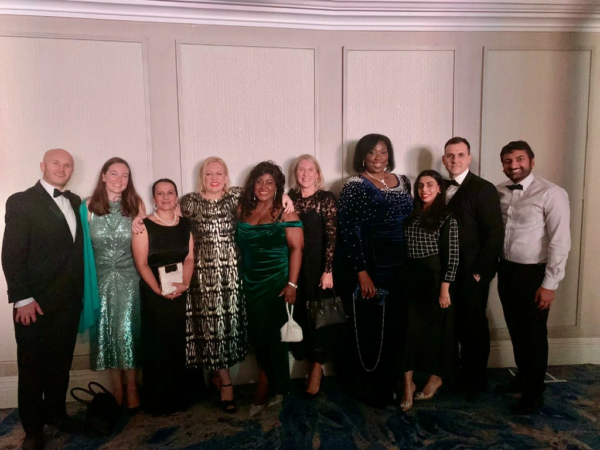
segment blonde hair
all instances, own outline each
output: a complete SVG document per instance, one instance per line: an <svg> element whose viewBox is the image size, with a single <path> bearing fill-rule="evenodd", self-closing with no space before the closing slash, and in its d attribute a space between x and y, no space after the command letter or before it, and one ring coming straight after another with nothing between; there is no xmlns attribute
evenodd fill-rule
<svg viewBox="0 0 600 450"><path fill-rule="evenodd" d="M315 189L320 190L323 186L325 182L323 174L319 163L317 159L313 156L309 154L303 154L297 158L293 165L292 170L291 185L292 189L298 191L300 190L300 186L298 182L296 173L300 162L304 160L308 160L314 164L316 168L317 172L317 179L315 183Z"/></svg>
<svg viewBox="0 0 600 450"><path fill-rule="evenodd" d="M198 182L197 189L199 193L206 192L207 189L205 177L208 165L214 162L217 162L221 164L223 168L225 176L225 180L223 188L223 192L228 192L231 184L228 168L226 164L222 158L214 156L212 156L205 159L202 163L199 170L199 177Z"/></svg>

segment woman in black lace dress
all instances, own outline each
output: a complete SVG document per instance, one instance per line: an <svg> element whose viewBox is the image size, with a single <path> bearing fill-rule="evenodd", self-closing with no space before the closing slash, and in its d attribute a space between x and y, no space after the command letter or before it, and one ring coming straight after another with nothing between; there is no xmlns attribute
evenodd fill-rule
<svg viewBox="0 0 600 450"><path fill-rule="evenodd" d="M304 340L291 346L295 359L306 359L311 363L311 367L306 392L309 397L315 396L319 393L323 365L329 361L333 343L336 335L339 331L336 326L327 326L315 331L309 318L308 302L318 300L322 290L333 288L332 266L336 237L336 205L333 193L321 189L324 179L318 162L313 156L307 154L299 156L293 167L292 189L289 195L293 199L295 209L303 223L305 241L301 271L299 277L297 299L294 318L302 327Z"/></svg>

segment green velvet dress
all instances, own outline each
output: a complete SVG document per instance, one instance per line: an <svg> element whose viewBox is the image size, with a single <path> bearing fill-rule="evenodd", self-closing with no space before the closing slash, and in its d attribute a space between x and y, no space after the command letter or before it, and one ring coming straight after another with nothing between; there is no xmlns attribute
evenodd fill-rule
<svg viewBox="0 0 600 450"><path fill-rule="evenodd" d="M281 342L280 329L288 319L283 298L278 296L288 281L289 252L285 232L286 227L302 227L302 221L276 222L268 224L252 225L239 221L237 232L237 242L242 252L243 270L243 283L247 308L248 328L248 338L255 351L257 362L268 377L271 394L284 394L288 392L290 383L288 348L287 343Z"/></svg>

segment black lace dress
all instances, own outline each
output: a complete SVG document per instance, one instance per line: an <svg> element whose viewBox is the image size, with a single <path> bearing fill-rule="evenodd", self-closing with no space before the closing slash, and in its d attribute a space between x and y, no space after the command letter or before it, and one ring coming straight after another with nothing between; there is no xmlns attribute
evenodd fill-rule
<svg viewBox="0 0 600 450"><path fill-rule="evenodd" d="M301 326L303 330L303 341L290 346L295 359L299 360L304 359L322 364L329 362L332 346L339 331L338 326L330 326L315 330L309 319L308 302L318 300L321 289L319 285L321 277L324 272L331 273L336 240L337 225L336 216L336 203L334 194L328 191L319 190L310 196L304 199L299 191L292 191L288 194L294 203L294 207L301 219L304 227L304 247L302 264L298 282L298 289L294 312L294 318ZM332 295L330 290L323 293L325 297Z"/></svg>

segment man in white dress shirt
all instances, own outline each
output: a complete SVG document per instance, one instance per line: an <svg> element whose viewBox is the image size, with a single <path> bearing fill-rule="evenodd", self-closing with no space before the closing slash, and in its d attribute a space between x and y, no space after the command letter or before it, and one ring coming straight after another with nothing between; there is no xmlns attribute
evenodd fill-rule
<svg viewBox="0 0 600 450"><path fill-rule="evenodd" d="M515 414L529 414L537 412L543 405L544 381L548 359L547 323L549 311L560 281L564 278L567 259L571 244L570 231L570 212L568 195L564 189L532 173L535 162L532 148L524 141L513 141L502 148L500 155L504 173L511 180L497 185L500 198L505 234L503 253L498 272L498 289L511 339L515 359L519 373L503 390L512 393L522 393L521 399L512 409Z"/></svg>
<svg viewBox="0 0 600 450"><path fill-rule="evenodd" d="M81 222L78 212L81 201L79 197L64 189L70 179L74 169L73 157L62 148L47 151L40 166L43 176L37 184L26 191L13 194L7 201L2 256L2 264L7 283L9 303L14 304L13 313L17 346L19 415L26 434L23 449L42 449L44 445L43 429L45 424L53 425L65 432L76 431L79 426L66 413L66 397L82 302L83 286L83 243Z"/></svg>

